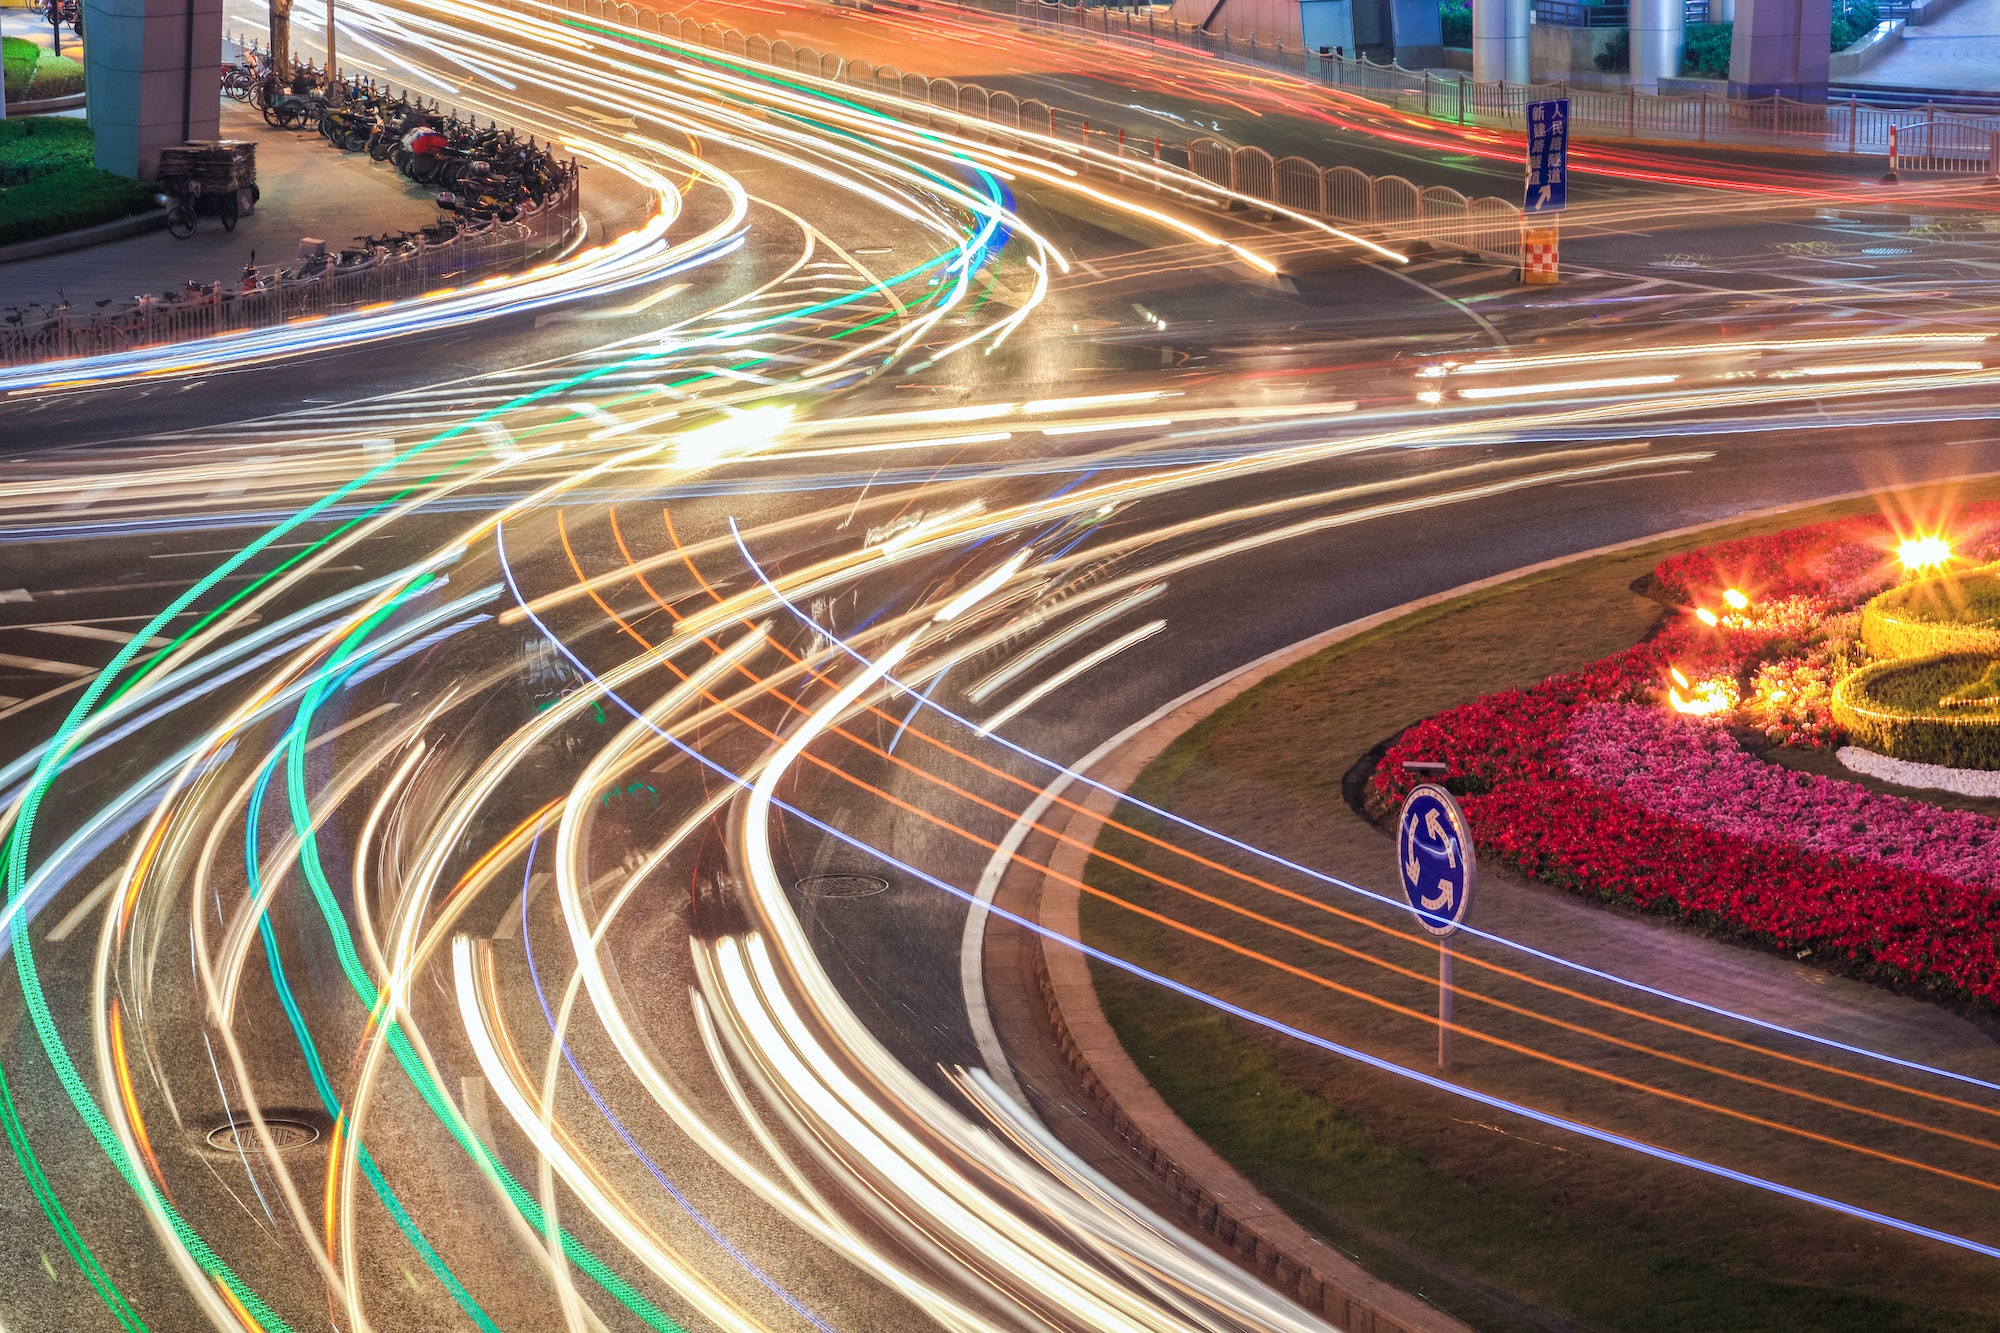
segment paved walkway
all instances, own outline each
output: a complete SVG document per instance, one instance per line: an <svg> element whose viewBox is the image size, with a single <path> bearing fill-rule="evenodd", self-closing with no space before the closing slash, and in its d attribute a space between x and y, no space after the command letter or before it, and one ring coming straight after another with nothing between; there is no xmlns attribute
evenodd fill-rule
<svg viewBox="0 0 2000 1333"><path fill-rule="evenodd" d="M234 232L226 232L217 217L202 217L194 236L181 241L162 229L135 237L32 259L0 263L0 305L50 301L66 294L75 314L87 314L100 302L115 303L143 292L158 294L189 281L236 281L254 249L260 266L291 264L303 235L325 239L331 249L353 244L355 235L408 230L435 220L434 191L410 183L388 164L333 149L316 132L275 130L248 106L224 102L222 136L256 142L261 200L254 213L243 218Z"/></svg>
<svg viewBox="0 0 2000 1333"><path fill-rule="evenodd" d="M1900 44L1856 81L1880 86L1948 89L1961 91L2000 92L2000 0L1966 0L1936 21L1922 26L1905 26Z"/></svg>

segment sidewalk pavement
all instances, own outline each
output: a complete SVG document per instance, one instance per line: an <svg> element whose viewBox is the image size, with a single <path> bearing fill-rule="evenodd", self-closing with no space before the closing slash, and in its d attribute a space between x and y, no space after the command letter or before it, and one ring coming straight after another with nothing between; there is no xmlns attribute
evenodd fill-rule
<svg viewBox="0 0 2000 1333"><path fill-rule="evenodd" d="M1904 28L1899 44L1855 82L1886 87L1934 88L1978 92L2000 92L2000 0L1966 0L1934 22Z"/></svg>
<svg viewBox="0 0 2000 1333"><path fill-rule="evenodd" d="M0 305L53 301L66 294L74 316L88 316L101 301L108 309L145 291L158 295L190 280L236 282L254 249L259 267L288 266L296 260L301 236L325 239L331 251L354 244L354 236L413 229L435 221L434 191L408 181L389 164L335 149L315 132L270 128L250 106L224 101L221 135L256 142L261 198L254 212L242 218L233 233L225 231L218 217L203 215L193 236L181 241L164 230L36 258L0 263Z"/></svg>

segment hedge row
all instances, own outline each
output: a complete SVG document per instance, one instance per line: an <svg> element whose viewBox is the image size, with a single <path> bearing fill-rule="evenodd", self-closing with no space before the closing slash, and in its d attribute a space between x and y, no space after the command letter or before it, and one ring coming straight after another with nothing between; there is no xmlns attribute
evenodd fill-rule
<svg viewBox="0 0 2000 1333"><path fill-rule="evenodd" d="M1901 760L1971 769L2000 770L2000 710L1989 704L1973 704L1960 711L1943 706L1939 700L1991 679L1995 660L1990 653L1941 653L1936 655L1877 663L1854 674L1836 687L1833 698L1834 716L1856 745Z"/></svg>

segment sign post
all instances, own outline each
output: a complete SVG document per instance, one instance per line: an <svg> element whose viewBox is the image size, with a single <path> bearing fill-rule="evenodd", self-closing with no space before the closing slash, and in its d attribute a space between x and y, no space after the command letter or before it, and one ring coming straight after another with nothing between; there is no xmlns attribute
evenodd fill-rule
<svg viewBox="0 0 2000 1333"><path fill-rule="evenodd" d="M1450 1069L1453 980L1450 938L1460 927L1469 909L1476 875L1475 852L1469 826L1451 794L1436 784L1424 783L1413 788L1405 800L1398 823L1396 844L1399 876L1403 891L1421 927L1439 940L1439 995L1438 1068Z"/></svg>
<svg viewBox="0 0 2000 1333"><path fill-rule="evenodd" d="M1566 203L1569 100L1565 98L1527 104L1527 132L1523 216L1521 281L1526 284L1555 284L1559 275L1559 222Z"/></svg>

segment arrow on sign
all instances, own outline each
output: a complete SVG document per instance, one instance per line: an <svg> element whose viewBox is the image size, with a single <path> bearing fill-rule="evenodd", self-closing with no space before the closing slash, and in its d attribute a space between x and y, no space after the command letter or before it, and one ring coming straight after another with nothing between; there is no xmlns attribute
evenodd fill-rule
<svg viewBox="0 0 2000 1333"><path fill-rule="evenodd" d="M1540 193L1536 201L1535 206L1540 207L1546 204L1550 201L1552 194L1552 186L1548 185L1543 185L1540 189Z"/></svg>
<svg viewBox="0 0 2000 1333"><path fill-rule="evenodd" d="M1448 881L1440 878L1435 894L1420 899L1421 908L1433 911L1445 907L1450 901L1454 886Z"/></svg>

